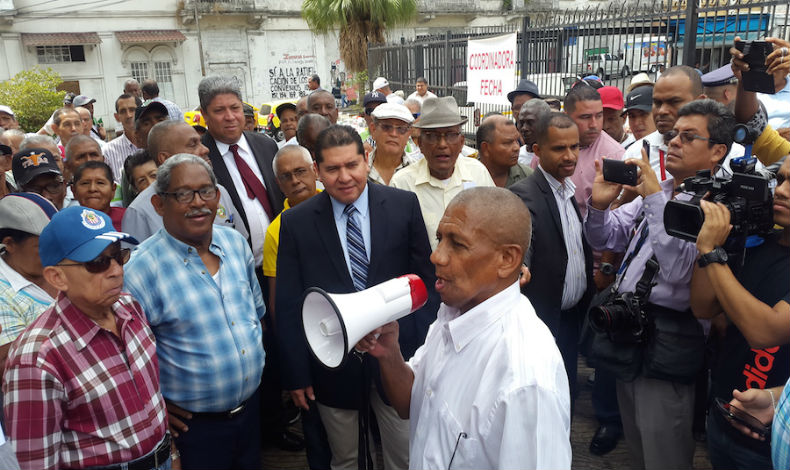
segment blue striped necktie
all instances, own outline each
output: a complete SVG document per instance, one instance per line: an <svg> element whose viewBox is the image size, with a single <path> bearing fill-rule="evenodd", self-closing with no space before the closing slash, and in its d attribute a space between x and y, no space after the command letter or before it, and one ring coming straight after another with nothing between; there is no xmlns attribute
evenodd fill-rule
<svg viewBox="0 0 790 470"><path fill-rule="evenodd" d="M355 287L357 291L365 290L366 286L368 270L368 258L365 247L361 229L356 217L357 211L353 204L349 204L344 208L344 213L347 217L347 246L351 267L351 276Z"/></svg>

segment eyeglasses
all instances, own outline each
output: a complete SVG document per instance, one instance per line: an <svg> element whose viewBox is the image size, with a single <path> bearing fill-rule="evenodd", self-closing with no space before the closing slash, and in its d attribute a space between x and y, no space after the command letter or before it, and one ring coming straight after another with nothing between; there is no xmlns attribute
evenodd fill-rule
<svg viewBox="0 0 790 470"><path fill-rule="evenodd" d="M28 192L32 192L43 195L45 192L51 195L58 195L63 189L63 179L64 178L60 177L52 182L45 185L36 186L34 185L25 185L24 190Z"/></svg>
<svg viewBox="0 0 790 470"><path fill-rule="evenodd" d="M668 143L672 140L679 135L681 140L683 144L689 144L693 142L693 140L701 140L706 141L712 144L717 143L709 138L697 135L691 132L687 131L679 132L675 130L671 130L664 135L664 142Z"/></svg>
<svg viewBox="0 0 790 470"><path fill-rule="evenodd" d="M421 132L420 140L429 144L438 144L443 137L448 144L454 144L459 142L463 137L463 133L456 131L442 132L426 131L425 130Z"/></svg>
<svg viewBox="0 0 790 470"><path fill-rule="evenodd" d="M283 182L289 182L294 177L300 179L305 176L309 170L304 167L300 167L290 172L278 174L277 178Z"/></svg>
<svg viewBox="0 0 790 470"><path fill-rule="evenodd" d="M178 203L185 204L191 203L194 200L195 194L199 194L201 199L204 201L211 201L217 198L217 188L214 186L207 186L196 190L183 189L175 192L164 192L159 194L166 196L173 196Z"/></svg>
<svg viewBox="0 0 790 470"><path fill-rule="evenodd" d="M411 126L396 126L391 124L385 123L377 123L377 126L381 128L382 131L386 133L390 133L395 129L399 135L403 135L407 134L410 130Z"/></svg>
<svg viewBox="0 0 790 470"><path fill-rule="evenodd" d="M58 266L68 267L79 266L84 266L89 273L96 274L107 271L110 267L112 260L115 260L122 267L130 258L131 249L123 248L109 255L102 255L90 261L81 263L59 264Z"/></svg>

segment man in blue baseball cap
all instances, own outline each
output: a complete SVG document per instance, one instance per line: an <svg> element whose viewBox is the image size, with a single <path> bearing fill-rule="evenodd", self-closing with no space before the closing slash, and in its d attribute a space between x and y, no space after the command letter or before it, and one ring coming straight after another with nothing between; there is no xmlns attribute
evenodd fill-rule
<svg viewBox="0 0 790 470"><path fill-rule="evenodd" d="M109 216L93 209L74 206L54 215L39 237L39 252L46 281L59 291L55 302L34 321L10 347L3 384L5 421L21 467L25 469L78 468L94 467L154 469L169 465L169 460L178 458L167 433L165 403L160 391L155 339L140 305L129 294L123 294L123 265L129 258L129 250L121 248L120 242L138 243L130 235L115 231Z"/></svg>

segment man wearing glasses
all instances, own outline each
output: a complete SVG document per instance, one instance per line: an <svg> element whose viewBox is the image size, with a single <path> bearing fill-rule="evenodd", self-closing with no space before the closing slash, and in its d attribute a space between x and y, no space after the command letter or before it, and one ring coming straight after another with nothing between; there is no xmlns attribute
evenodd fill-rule
<svg viewBox="0 0 790 470"><path fill-rule="evenodd" d="M390 182L390 186L415 192L418 197L432 249L436 248L437 242L435 236L439 221L451 199L462 190L477 186L496 186L485 166L474 158L458 157L464 145L464 137L460 126L468 120L461 115L453 97L441 98L428 98L424 102L419 122L415 126L421 129L420 148L425 158L395 174Z"/></svg>
<svg viewBox="0 0 790 470"><path fill-rule="evenodd" d="M48 150L41 148L26 148L13 156L12 163L12 173L17 185L22 192L31 192L39 194L53 203L59 211L63 206L66 193L66 187L61 170L56 161L60 156L55 156Z"/></svg>
<svg viewBox="0 0 790 470"><path fill-rule="evenodd" d="M418 160L411 155L406 153L405 149L411 135L411 129L414 118L406 106L392 103L384 103L375 108L372 113L372 121L369 128L375 144L374 150L369 153L368 157L370 168L369 179L377 183L387 185L395 173Z"/></svg>
<svg viewBox="0 0 790 470"><path fill-rule="evenodd" d="M664 225L664 208L670 199L689 200L692 195L684 193L674 196L674 188L698 171L713 169L730 151L735 118L724 106L712 100L697 100L680 107L673 127L667 130L668 144L666 169L673 177L661 182L644 151L642 159L629 159L625 162L639 167L638 185L628 188L642 196L615 209L610 209L611 204L622 190L623 186L603 180L600 159L595 162L596 173L584 228L586 237L593 249L626 252L625 260L618 271L615 289L617 293L635 292L651 259L658 263L658 271L653 278L653 287L644 310L651 321L669 323L685 335L683 339L676 337L663 344L665 354L660 363L653 360L655 349L648 338L639 374L632 380L617 378L616 389L622 423L633 466L648 469L671 468L691 468L695 445L692 435L692 422L694 418L694 382L701 366L705 338L701 327L690 311L690 284L692 272L698 253L694 243L667 235ZM612 369L612 365L597 361L598 366ZM659 83L671 74L666 72Z"/></svg>
<svg viewBox="0 0 790 470"><path fill-rule="evenodd" d="M91 467L155 469L170 468L170 460L179 458L167 432L165 403L160 391L156 341L140 306L131 296L122 293L124 277L123 265L129 258L129 249L121 249L120 242L137 243L129 234L115 232L109 215L84 207L70 207L54 215L39 237L39 250L45 280L60 292L54 303L33 322L10 348L3 385L7 429L21 467L27 469L83 468Z"/></svg>
<svg viewBox="0 0 790 470"><path fill-rule="evenodd" d="M159 354L162 389L167 405L171 428L182 457L182 468L245 469L260 468L259 388L265 357L263 346L261 321L265 313L265 306L256 275L253 254L245 238L232 228L213 225L219 199L216 178L210 166L199 156L177 153L159 167L152 204L162 217L164 227L140 245L134 257L128 264L125 286L140 303L156 336Z"/></svg>

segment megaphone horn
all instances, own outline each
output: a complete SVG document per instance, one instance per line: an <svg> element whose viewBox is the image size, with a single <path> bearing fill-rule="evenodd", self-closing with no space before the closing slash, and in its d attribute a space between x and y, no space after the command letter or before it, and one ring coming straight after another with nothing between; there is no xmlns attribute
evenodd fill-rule
<svg viewBox="0 0 790 470"><path fill-rule="evenodd" d="M305 294L302 310L302 318L306 339L313 355L326 367L332 369L341 367L351 349L366 335L380 326L408 315L423 306L427 300L427 290L421 278L414 274L407 274L358 292L347 294L333 294L316 287L309 288Z"/></svg>

